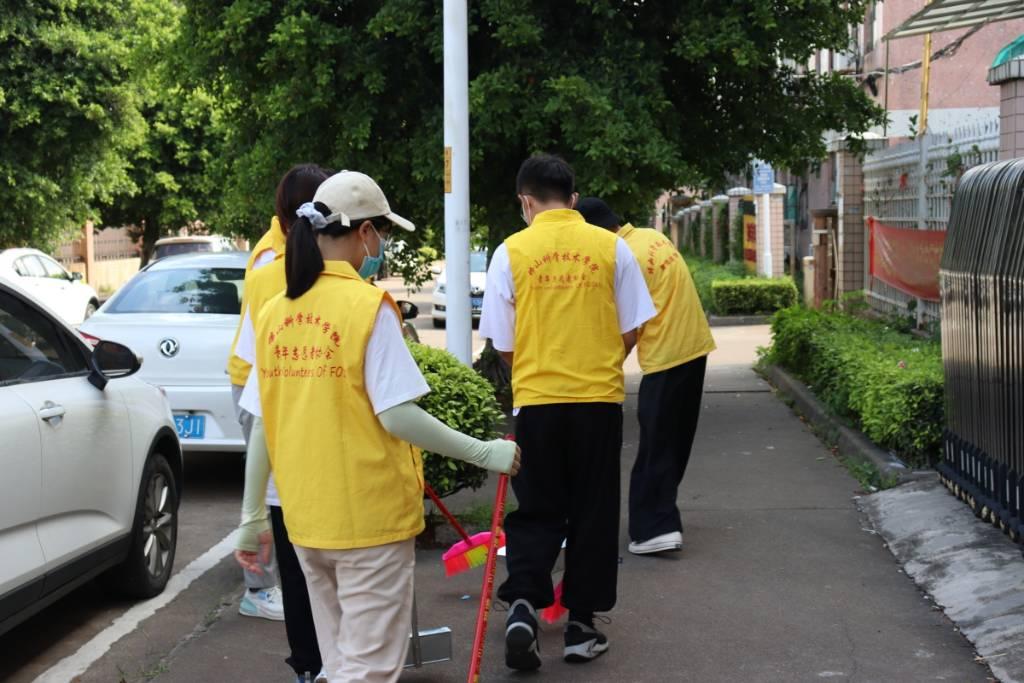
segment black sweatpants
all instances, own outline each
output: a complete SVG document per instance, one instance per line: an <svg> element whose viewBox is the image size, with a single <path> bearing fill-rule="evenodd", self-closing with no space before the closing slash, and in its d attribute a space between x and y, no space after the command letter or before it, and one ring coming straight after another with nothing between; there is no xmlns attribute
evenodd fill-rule
<svg viewBox="0 0 1024 683"><path fill-rule="evenodd" d="M511 480L519 507L509 515L505 523L508 578L497 591L500 599L509 603L526 598L537 610L553 604L554 599L551 573L563 540L567 540L562 602L570 611L582 613L608 611L615 605L619 550L620 462L622 439L622 406L609 403L574 403L522 407L516 421L515 437L522 451L520 473Z"/></svg>
<svg viewBox="0 0 1024 683"><path fill-rule="evenodd" d="M639 389L638 412L640 439L638 453L632 470L629 497L629 532L632 540L638 542L683 529L679 511L676 504L678 488L685 474L699 418L707 358L704 356L664 371L644 375Z"/></svg>
<svg viewBox="0 0 1024 683"><path fill-rule="evenodd" d="M269 506L275 551L283 598L286 634L291 654L286 660L298 676L310 673L310 679L316 676L322 668L322 662L312 615L306 581L293 546L289 540L281 507Z"/></svg>

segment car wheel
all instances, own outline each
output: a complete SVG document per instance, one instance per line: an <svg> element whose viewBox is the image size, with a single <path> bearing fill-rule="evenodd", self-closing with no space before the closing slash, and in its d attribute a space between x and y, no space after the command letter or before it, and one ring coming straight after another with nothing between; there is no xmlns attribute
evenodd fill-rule
<svg viewBox="0 0 1024 683"><path fill-rule="evenodd" d="M432 318L432 324L435 329L442 329L446 327L446 319Z"/></svg>
<svg viewBox="0 0 1024 683"><path fill-rule="evenodd" d="M109 576L109 585L121 593L133 598L150 598L162 592L170 576L176 551L178 515L178 489L172 470L163 454L155 453L147 462L141 481L132 533L129 555L121 565L112 570Z"/></svg>
<svg viewBox="0 0 1024 683"><path fill-rule="evenodd" d="M87 305L83 319L84 320L89 318L97 311L98 307L97 303L94 301L90 301Z"/></svg>

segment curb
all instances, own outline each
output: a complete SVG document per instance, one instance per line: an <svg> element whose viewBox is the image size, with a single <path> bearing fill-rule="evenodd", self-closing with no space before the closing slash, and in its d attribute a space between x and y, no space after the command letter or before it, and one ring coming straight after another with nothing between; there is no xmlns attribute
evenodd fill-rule
<svg viewBox="0 0 1024 683"><path fill-rule="evenodd" d="M835 443L842 456L869 463L878 469L881 475L895 477L899 483L934 478L938 476L934 470L915 470L910 468L897 457L874 444L861 432L843 424L830 414L808 387L780 367L773 365L768 368L768 377L779 393L793 400L795 411L803 416L829 441Z"/></svg>
<svg viewBox="0 0 1024 683"><path fill-rule="evenodd" d="M770 323L771 315L760 315L728 316L708 315L708 322L711 327L740 326L763 325Z"/></svg>

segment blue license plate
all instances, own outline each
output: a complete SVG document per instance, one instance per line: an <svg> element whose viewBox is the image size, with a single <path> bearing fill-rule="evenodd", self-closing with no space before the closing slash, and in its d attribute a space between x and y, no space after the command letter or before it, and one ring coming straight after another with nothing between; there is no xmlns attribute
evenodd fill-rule
<svg viewBox="0 0 1024 683"><path fill-rule="evenodd" d="M479 310L482 306L482 297L471 297L471 308Z"/></svg>
<svg viewBox="0 0 1024 683"><path fill-rule="evenodd" d="M205 430L205 416L201 415L174 415L174 419L177 432L180 439L200 439L204 438Z"/></svg>

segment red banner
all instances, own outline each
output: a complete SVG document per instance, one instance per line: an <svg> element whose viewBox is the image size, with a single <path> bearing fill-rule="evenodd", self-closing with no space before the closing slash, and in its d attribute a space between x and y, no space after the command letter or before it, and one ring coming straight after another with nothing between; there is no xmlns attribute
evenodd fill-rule
<svg viewBox="0 0 1024 683"><path fill-rule="evenodd" d="M868 221L870 236L870 274L881 281L906 293L925 300L940 301L939 282L939 273L946 232L900 228L884 225L869 216Z"/></svg>

